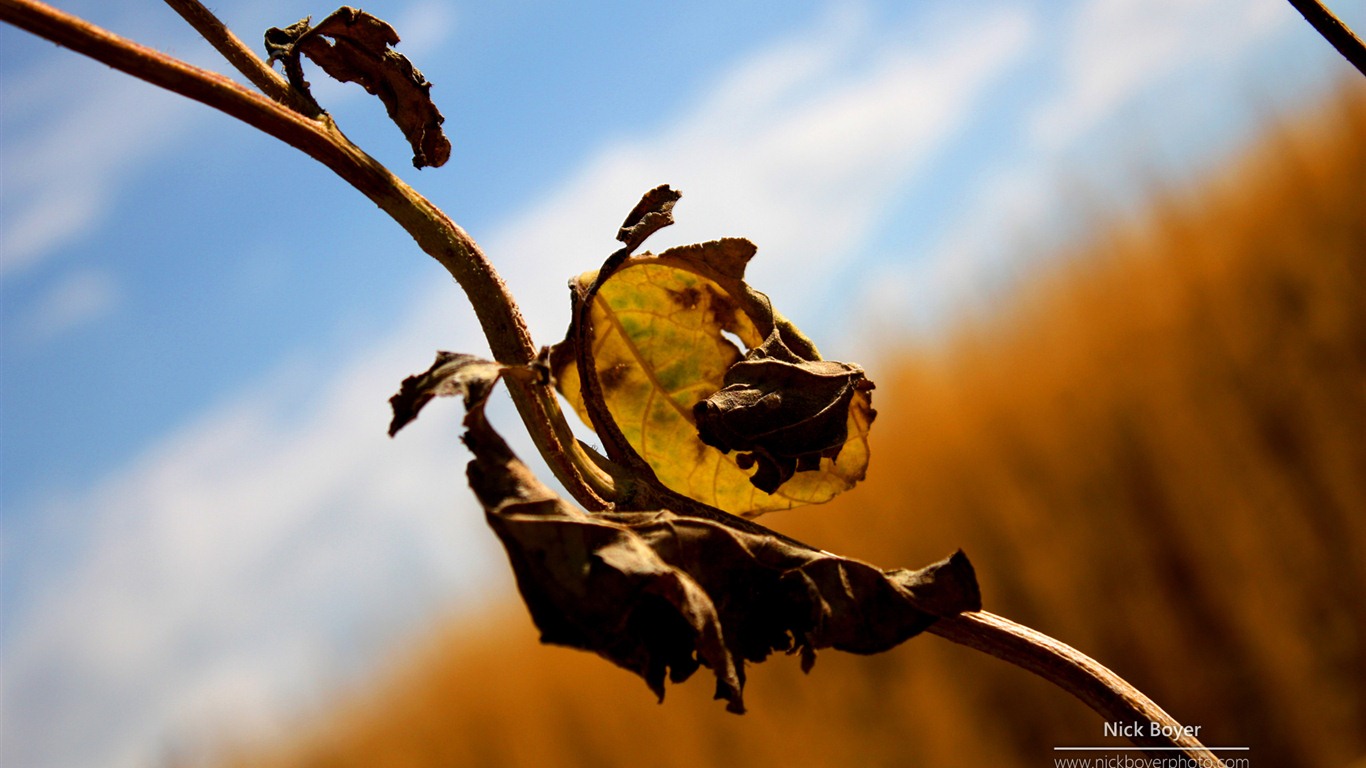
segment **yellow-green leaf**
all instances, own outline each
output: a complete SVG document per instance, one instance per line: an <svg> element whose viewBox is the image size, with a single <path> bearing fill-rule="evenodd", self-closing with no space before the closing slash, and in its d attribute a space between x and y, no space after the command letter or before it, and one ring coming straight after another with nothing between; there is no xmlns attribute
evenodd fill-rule
<svg viewBox="0 0 1366 768"><path fill-rule="evenodd" d="M722 510L749 516L829 500L863 478L869 457L867 437L873 413L868 392L858 392L849 408L847 440L835 459L821 458L819 469L797 473L770 495L758 489L749 480L755 468L741 469L738 452L724 453L701 442L693 415L694 406L723 387L726 371L744 355L726 334L750 348L759 346L770 328L760 329L752 316L759 298L741 282L744 263L753 253L753 246L744 240L727 240L631 258L601 286L591 305L593 358L609 413L635 451L650 464L660 481L671 489ZM556 384L586 423L590 423L582 399L577 371L571 359L556 367ZM581 285L591 285L595 272L579 277ZM771 313L765 302L756 306Z"/></svg>

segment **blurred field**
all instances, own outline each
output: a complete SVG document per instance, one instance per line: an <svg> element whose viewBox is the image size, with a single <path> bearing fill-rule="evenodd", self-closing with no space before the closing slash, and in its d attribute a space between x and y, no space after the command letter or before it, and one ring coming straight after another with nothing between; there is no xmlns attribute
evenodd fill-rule
<svg viewBox="0 0 1366 768"><path fill-rule="evenodd" d="M879 383L873 464L867 484L829 506L768 516L764 522L835 551L887 566L924 564L962 546L978 567L987 607L1069 642L1112 667L1215 745L1249 745L1252 766L1343 766L1366 755L1366 89L1353 82L1335 103L1272 129L1264 142L1215 179L1156 194L1146 214L1112 224L1048 275L1022 285L1017 303L932 350L908 350L895 362L869 365ZM521 608L507 608L438 637L397 674L268 757L255 753L242 764L290 766L1052 766L1054 745L1103 744L1100 718L1056 689L1013 667L930 636L875 658L825 653L806 678L793 659L777 658L751 670L745 717L725 714L704 674L676 688L657 706L641 681L588 654L542 646Z"/></svg>

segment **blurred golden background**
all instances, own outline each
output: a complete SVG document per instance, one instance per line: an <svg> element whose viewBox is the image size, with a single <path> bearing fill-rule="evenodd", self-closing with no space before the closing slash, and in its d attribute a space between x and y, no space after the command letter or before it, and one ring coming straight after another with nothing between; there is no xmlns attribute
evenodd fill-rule
<svg viewBox="0 0 1366 768"><path fill-rule="evenodd" d="M1153 192L1145 213L1095 226L1086 244L1018 282L1009 305L928 347L898 350L867 365L877 383L873 460L867 482L829 505L772 515L762 522L831 550L888 567L924 565L962 546L977 566L987 608L1072 644L1124 676L1212 746L1245 746L1252 766L1345 766L1366 753L1366 90L1357 80L1316 113L1283 120L1215 177ZM809 676L781 656L750 670L744 717L726 714L704 674L671 689L661 706L636 677L588 654L540 645L521 607L510 605L453 623L386 678L360 689L286 743L236 755L225 764L288 766L1052 766L1053 746L1107 744L1098 715L1022 670L929 635L874 658L824 652Z"/></svg>

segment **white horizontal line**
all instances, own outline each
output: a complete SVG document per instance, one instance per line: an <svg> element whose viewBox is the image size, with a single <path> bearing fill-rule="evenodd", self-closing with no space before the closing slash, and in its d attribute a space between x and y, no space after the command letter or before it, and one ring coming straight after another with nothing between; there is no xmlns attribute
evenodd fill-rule
<svg viewBox="0 0 1366 768"><path fill-rule="evenodd" d="M1053 751L1185 751L1196 747L1142 747L1132 746L1128 747L1118 746L1054 746ZM1202 747L1208 751L1251 751L1249 746L1226 746L1224 747Z"/></svg>

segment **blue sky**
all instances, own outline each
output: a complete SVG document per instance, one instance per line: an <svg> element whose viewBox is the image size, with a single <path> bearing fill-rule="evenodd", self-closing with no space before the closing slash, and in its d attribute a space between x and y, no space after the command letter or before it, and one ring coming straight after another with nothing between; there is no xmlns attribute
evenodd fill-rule
<svg viewBox="0 0 1366 768"><path fill-rule="evenodd" d="M508 594L507 570L465 489L454 408L434 410L393 442L385 437L387 397L437 349L487 350L457 286L372 205L311 160L225 117L6 27L0 33L0 761L8 765L137 765L184 745L262 733L324 700L339 681L359 679L433 622ZM970 3L814 2L652 4L480 3L378 0L364 7L396 25L405 51L430 79L456 149L448 166L418 172L379 102L314 73L315 92L351 137L429 196L480 241L520 299L539 343L555 341L567 322L566 280L612 251L615 228L643 190L665 181L684 191L676 227L656 235L652 248L738 234L760 245L750 278L835 357L866 357L855 332L872 327L885 339L930 337L956 314L989 304L995 287L1034 267L1036 254L1104 212L1123 212L1159 179L1193 180L1253 135L1266 118L1307 108L1353 72L1283 0L1098 0ZM229 70L161 3L59 2L59 7L205 67ZM214 8L244 38L332 8L291 0L220 0ZM526 457L531 451L506 407L495 415ZM1366 28L1366 10L1339 6L1349 25Z"/></svg>

